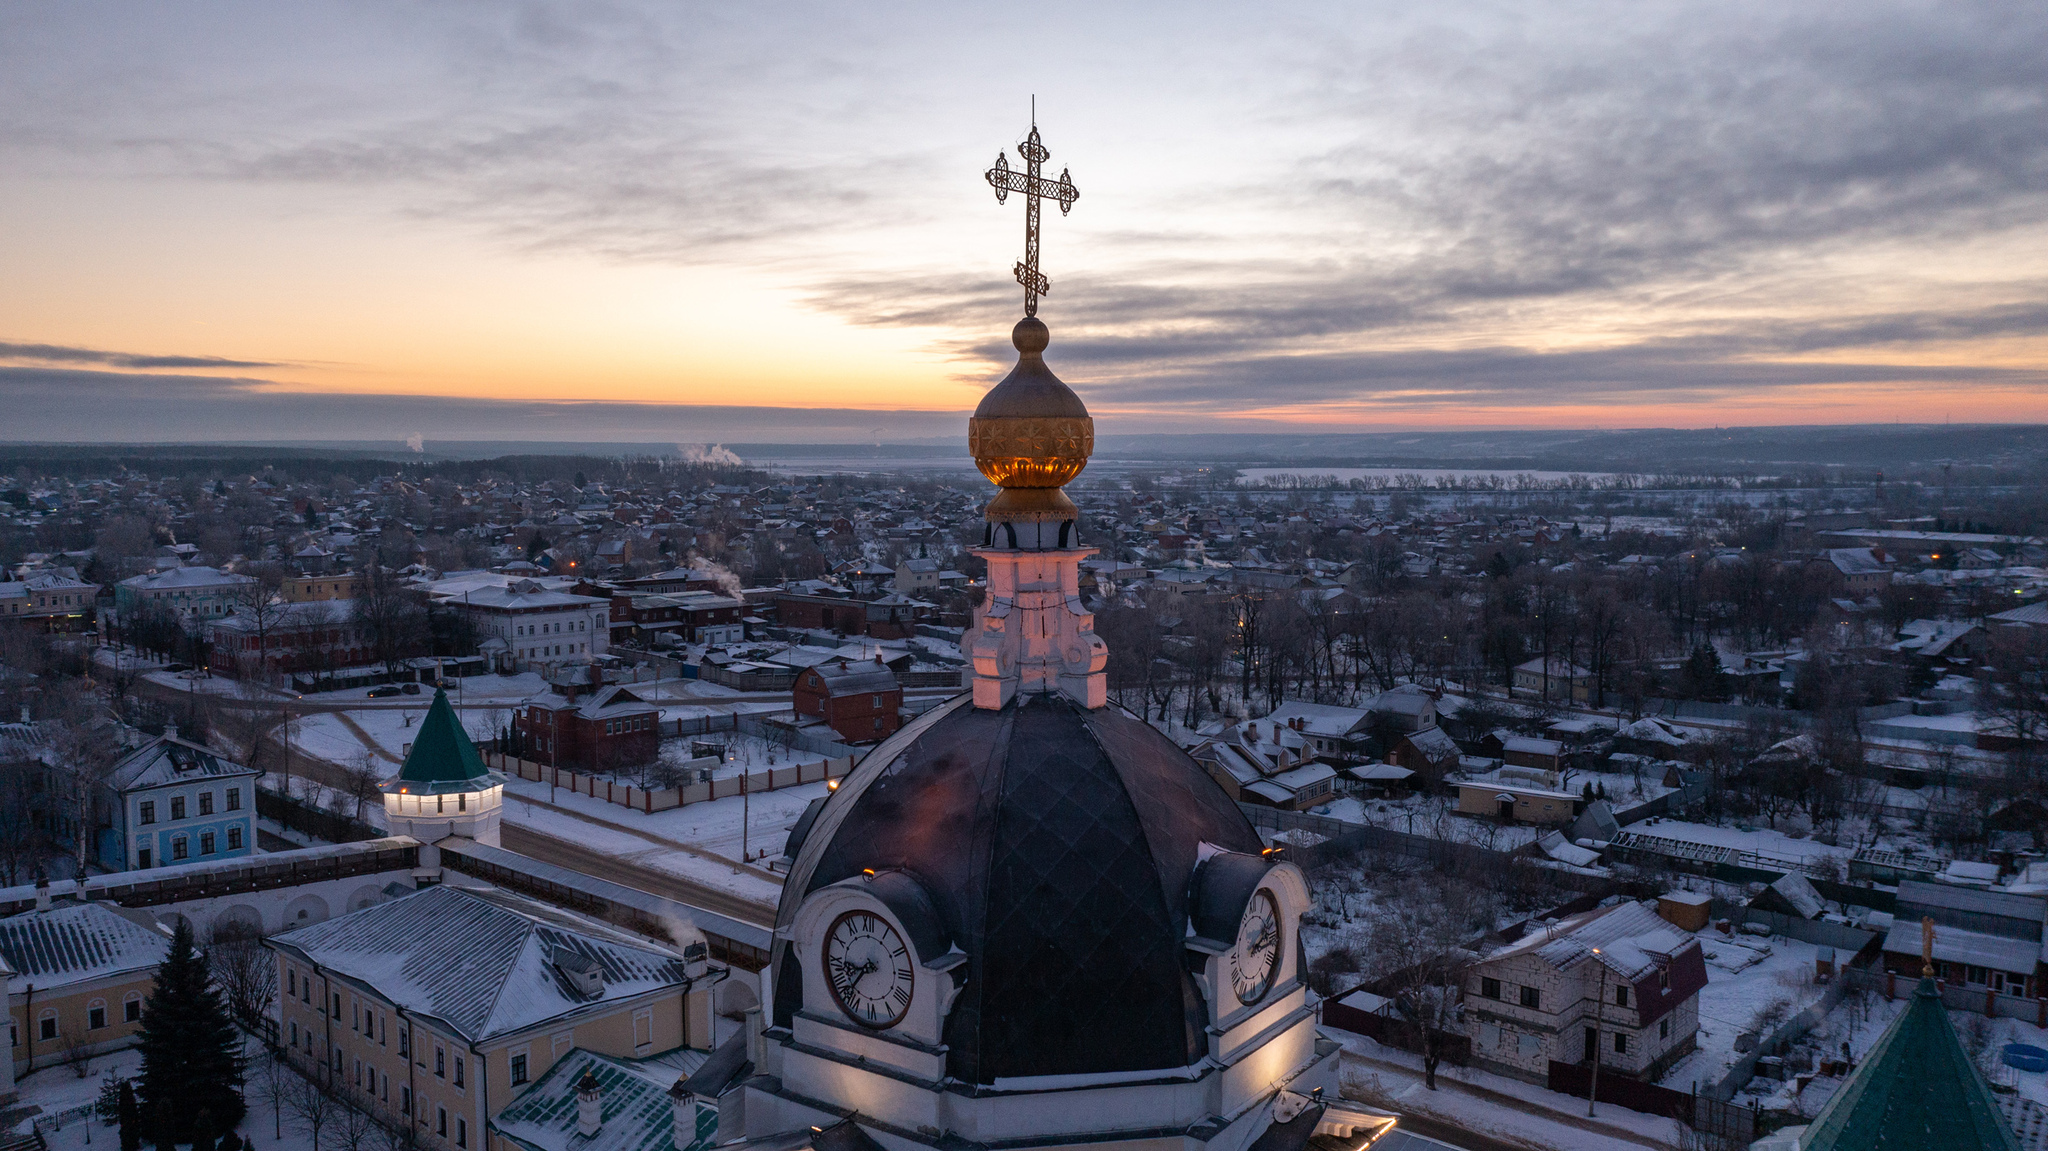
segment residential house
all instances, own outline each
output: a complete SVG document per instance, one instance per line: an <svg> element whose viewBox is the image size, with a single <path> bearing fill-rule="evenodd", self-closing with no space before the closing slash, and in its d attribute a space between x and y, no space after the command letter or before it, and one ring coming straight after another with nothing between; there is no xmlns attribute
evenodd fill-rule
<svg viewBox="0 0 2048 1151"><path fill-rule="evenodd" d="M1389 732L1410 733L1437 727L1438 721L1436 696L1426 688L1415 684L1402 684L1383 692L1372 701L1368 708L1375 726Z"/></svg>
<svg viewBox="0 0 2048 1151"><path fill-rule="evenodd" d="M1445 774L1458 766L1462 753L1455 741L1440 728L1432 726L1404 734L1387 755L1388 763L1422 775L1431 781L1441 780Z"/></svg>
<svg viewBox="0 0 2048 1151"><path fill-rule="evenodd" d="M1589 703L1594 693L1595 674L1590 670L1554 656L1547 661L1540 657L1515 666L1512 671L1512 693L1520 697L1569 701L1579 703Z"/></svg>
<svg viewBox="0 0 2048 1151"><path fill-rule="evenodd" d="M625 685L594 685L584 690L568 685L561 700L536 699L515 710L513 722L522 757L530 761L580 771L610 770L649 763L659 754L659 708Z"/></svg>
<svg viewBox="0 0 2048 1151"><path fill-rule="evenodd" d="M1907 879L1900 879L1893 922L1882 945L1884 967L1895 974L1918 977L1922 969L1922 918L1935 922L1933 956L1938 976L1945 984L2022 997L2038 995L2043 987L2041 966L2044 918L2048 918L2048 893L2018 893Z"/></svg>
<svg viewBox="0 0 2048 1151"><path fill-rule="evenodd" d="M279 595L286 603L353 600L356 596L361 577L352 572L326 574L306 574L287 577L280 586Z"/></svg>
<svg viewBox="0 0 2048 1151"><path fill-rule="evenodd" d="M894 673L878 658L873 661L840 659L807 667L797 675L791 688L793 709L800 722L808 716L830 727L842 742L855 744L876 742L897 730L902 722L903 691Z"/></svg>
<svg viewBox="0 0 2048 1151"><path fill-rule="evenodd" d="M12 1095L17 1078L31 1070L57 1064L79 1048L89 1057L131 1045L140 1024L142 1003L153 988L155 970L168 951L170 933L147 913L101 902L81 902L68 898L51 900L46 883L39 885L36 908L0 920L0 976L6 987L11 1058L0 1082L0 1100Z"/></svg>
<svg viewBox="0 0 2048 1151"><path fill-rule="evenodd" d="M195 861L210 861L254 854L256 838L255 785L261 771L238 764L216 749L180 737L173 725L161 736L142 745L118 761L108 774L106 785L113 797L110 823L99 830L97 857L101 865L117 872Z"/></svg>
<svg viewBox="0 0 2048 1151"><path fill-rule="evenodd" d="M1504 822L1551 825L1567 822L1575 818L1581 810L1582 797L1561 789L1556 773L1526 767L1505 766L1494 771L1456 781L1457 812L1464 815L1496 817Z"/></svg>
<svg viewBox="0 0 2048 1151"><path fill-rule="evenodd" d="M436 886L264 940L278 961L277 1040L290 1060L318 1082L434 1151L469 1151L483 1146L492 1121L538 1088L554 1068L582 1052L619 1060L643 1059L684 1048L707 1049L713 1042L711 984L702 934L679 924L681 954L611 926L503 892ZM586 1144L540 1142L547 1151Z"/></svg>
<svg viewBox="0 0 2048 1151"><path fill-rule="evenodd" d="M1890 557L1881 549L1873 547L1826 549L1811 566L1823 577L1832 594L1858 600L1878 594L1891 584L1892 570Z"/></svg>
<svg viewBox="0 0 2048 1151"><path fill-rule="evenodd" d="M1297 700L1284 700L1280 706L1264 719L1267 723L1278 722L1301 734L1304 745L1313 755L1362 759L1366 755L1372 712L1367 709L1313 703Z"/></svg>
<svg viewBox="0 0 2048 1151"><path fill-rule="evenodd" d="M1522 937L1489 953L1468 968L1464 984L1465 1020L1474 1062L1486 1069L1534 1083L1547 1083L1551 1062L1588 1065L1597 1061L1602 1072L1651 1081L1697 1046L1698 993L1708 983L1703 954L1698 939L1675 928L1641 903L1629 902L1572 915L1550 926L1531 925Z"/></svg>
<svg viewBox="0 0 2048 1151"><path fill-rule="evenodd" d="M894 573L894 590L898 595L916 598L935 592L941 587L941 563L921 555L917 558L899 561Z"/></svg>

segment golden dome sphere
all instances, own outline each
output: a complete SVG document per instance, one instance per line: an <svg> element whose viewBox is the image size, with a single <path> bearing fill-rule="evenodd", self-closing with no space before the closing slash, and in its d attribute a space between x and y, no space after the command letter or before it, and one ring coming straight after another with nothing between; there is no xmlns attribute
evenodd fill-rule
<svg viewBox="0 0 2048 1151"><path fill-rule="evenodd" d="M1013 343L1020 355L1016 367L984 396L969 423L969 450L982 474L1004 490L984 513L991 520L1057 520L1074 518L1075 506L1059 489L1082 473L1093 450L1093 423L1082 400L1045 365L1042 354L1050 339L1044 322L1028 316L1013 328Z"/></svg>

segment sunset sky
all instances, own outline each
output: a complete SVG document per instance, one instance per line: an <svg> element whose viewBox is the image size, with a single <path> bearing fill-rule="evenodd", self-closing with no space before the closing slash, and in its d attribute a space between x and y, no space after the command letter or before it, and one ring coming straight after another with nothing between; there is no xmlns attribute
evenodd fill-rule
<svg viewBox="0 0 2048 1151"><path fill-rule="evenodd" d="M330 439L869 440L949 436L1009 362L1023 205L998 205L980 173L1027 132L1033 93L1053 172L1068 166L1083 195L1069 218L1047 212L1049 359L1111 431L1603 426L2048 420L2048 4L1933 3L839 4L161 3L21 0L0 8L0 439Z"/></svg>

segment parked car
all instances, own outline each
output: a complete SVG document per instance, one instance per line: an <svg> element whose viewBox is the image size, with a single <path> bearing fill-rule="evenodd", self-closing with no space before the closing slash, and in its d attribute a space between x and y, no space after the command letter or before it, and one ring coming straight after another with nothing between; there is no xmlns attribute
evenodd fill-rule
<svg viewBox="0 0 2048 1151"><path fill-rule="evenodd" d="M401 694L400 686L387 684L371 688L367 693L367 698L380 698L397 696Z"/></svg>
<svg viewBox="0 0 2048 1151"><path fill-rule="evenodd" d="M410 695L416 695L421 694L422 689L420 684L416 682L410 682L400 685L400 690L403 694Z"/></svg>

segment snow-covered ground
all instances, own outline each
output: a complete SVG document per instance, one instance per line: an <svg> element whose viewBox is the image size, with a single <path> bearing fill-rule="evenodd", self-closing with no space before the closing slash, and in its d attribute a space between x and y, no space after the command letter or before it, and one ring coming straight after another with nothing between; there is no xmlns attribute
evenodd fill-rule
<svg viewBox="0 0 2048 1151"><path fill-rule="evenodd" d="M647 826L647 832L721 856L709 858L547 807L545 785L519 782L516 791L508 785L502 821L605 853L619 859L704 884L772 907L780 898L780 882L738 865L741 830L739 797L715 801L649 817L613 805L557 791L556 804L580 810L593 803L602 810L590 814L620 827L643 827L649 818L694 814L704 819L695 833L708 839L702 845ZM822 794L822 784L749 798L748 845L753 853L779 854L790 827L803 809L797 793ZM773 815L761 813L759 801L784 796L788 802L772 806ZM718 812L703 812L699 809L720 808Z"/></svg>
<svg viewBox="0 0 2048 1151"><path fill-rule="evenodd" d="M1814 982L1817 946L1784 937L1725 936L1711 930L1698 935L1707 959L1708 984L1699 994L1698 1050L1672 1067L1661 1082L1677 1091L1719 1081L1737 1061L1736 1040L1744 1032L1768 1033L1778 1022L1820 1000L1827 988Z"/></svg>
<svg viewBox="0 0 2048 1151"><path fill-rule="evenodd" d="M1314 808L1312 814L1416 835L1437 836L1450 841L1477 845L1510 852L1534 841L1547 829L1524 825L1501 826L1493 821L1455 815L1452 801L1442 796L1412 796L1401 799L1380 799L1345 797Z"/></svg>

